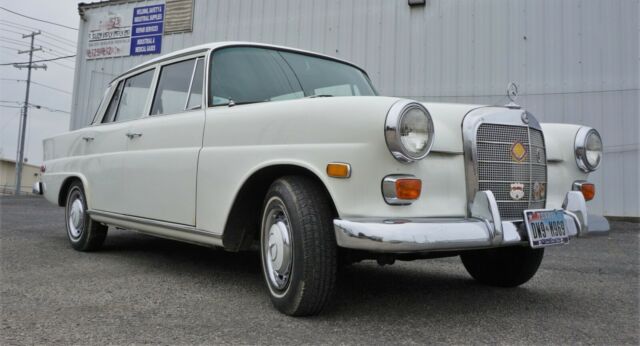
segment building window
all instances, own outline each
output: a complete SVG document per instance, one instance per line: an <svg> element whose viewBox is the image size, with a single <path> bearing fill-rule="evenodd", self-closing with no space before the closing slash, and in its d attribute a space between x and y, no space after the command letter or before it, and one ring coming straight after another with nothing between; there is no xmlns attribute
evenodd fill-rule
<svg viewBox="0 0 640 346"><path fill-rule="evenodd" d="M165 6L166 10L164 25L164 34L169 34L185 32L191 32L193 27L193 16L194 0L166 0Z"/></svg>

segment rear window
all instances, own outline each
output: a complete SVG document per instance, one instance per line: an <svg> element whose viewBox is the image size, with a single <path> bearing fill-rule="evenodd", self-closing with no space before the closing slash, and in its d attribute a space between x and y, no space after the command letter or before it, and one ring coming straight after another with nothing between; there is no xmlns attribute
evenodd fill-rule
<svg viewBox="0 0 640 346"><path fill-rule="evenodd" d="M154 71L153 69L131 77L125 80L121 94L117 111L116 110L115 121L125 121L139 118L143 116L144 108L146 104L150 86L153 78Z"/></svg>

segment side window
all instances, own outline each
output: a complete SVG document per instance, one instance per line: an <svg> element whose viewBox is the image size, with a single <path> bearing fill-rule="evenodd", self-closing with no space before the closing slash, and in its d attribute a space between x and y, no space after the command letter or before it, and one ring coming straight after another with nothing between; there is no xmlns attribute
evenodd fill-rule
<svg viewBox="0 0 640 346"><path fill-rule="evenodd" d="M94 116L91 122L91 124L95 124L96 123L96 119L99 114L99 112L101 108L106 101L110 91L111 87L110 85L105 91L102 98L95 111Z"/></svg>
<svg viewBox="0 0 640 346"><path fill-rule="evenodd" d="M303 90L290 67L280 54L276 51L253 47L232 47L215 51L211 60L211 69L209 105L215 106L228 104L232 99L237 104L250 103L299 98L304 97Z"/></svg>
<svg viewBox="0 0 640 346"><path fill-rule="evenodd" d="M114 92L110 102L104 116L103 117L101 122L106 123L113 122L120 98L123 84L123 81L120 81L117 86L116 90Z"/></svg>
<svg viewBox="0 0 640 346"><path fill-rule="evenodd" d="M152 69L129 78L125 80L122 92L121 91L120 102L115 117L115 121L125 121L140 118L143 114L145 104L148 96L148 92L153 78L154 69Z"/></svg>
<svg viewBox="0 0 640 346"><path fill-rule="evenodd" d="M202 108L202 99L203 81L204 77L203 72L203 67L204 59L202 58L197 59L189 95L189 98L187 102L187 110L196 109Z"/></svg>
<svg viewBox="0 0 640 346"><path fill-rule="evenodd" d="M176 113L184 111L187 106L190 89L192 86L192 80L194 76L194 65L196 58L167 65L162 67L151 111L151 115L155 115Z"/></svg>

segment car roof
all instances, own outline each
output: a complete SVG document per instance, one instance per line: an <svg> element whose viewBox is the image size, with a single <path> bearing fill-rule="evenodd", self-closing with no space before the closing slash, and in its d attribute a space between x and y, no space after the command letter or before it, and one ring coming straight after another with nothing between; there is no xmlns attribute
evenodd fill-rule
<svg viewBox="0 0 640 346"><path fill-rule="evenodd" d="M112 80L112 82L121 78L122 76L127 75L134 71L143 69L164 61L173 59L177 57L193 54L200 52L204 52L226 47L241 46L246 46L267 48L283 50L319 57L347 64L352 66L360 70L366 75L368 76L367 72L359 66L349 61L326 55L310 51L283 46L255 42L243 41L221 41L219 42L213 42L194 46L172 52L152 59L136 66L128 70Z"/></svg>

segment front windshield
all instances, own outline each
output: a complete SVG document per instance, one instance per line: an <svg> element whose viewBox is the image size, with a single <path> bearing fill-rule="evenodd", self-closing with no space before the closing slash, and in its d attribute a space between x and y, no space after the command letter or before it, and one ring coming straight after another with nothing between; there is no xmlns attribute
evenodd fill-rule
<svg viewBox="0 0 640 346"><path fill-rule="evenodd" d="M376 94L365 74L353 66L332 60L292 52L254 47L231 47L215 51L211 60L211 69L209 106L228 105L232 100L234 104L242 104L293 99L308 97L349 96L370 96Z"/></svg>

